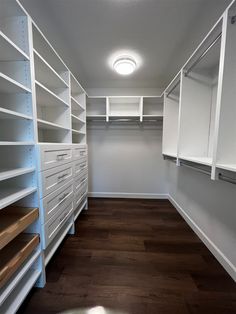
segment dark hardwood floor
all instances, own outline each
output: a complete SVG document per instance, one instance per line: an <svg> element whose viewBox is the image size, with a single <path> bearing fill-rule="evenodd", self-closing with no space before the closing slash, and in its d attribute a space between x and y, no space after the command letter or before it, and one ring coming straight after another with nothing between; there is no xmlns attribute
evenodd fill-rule
<svg viewBox="0 0 236 314"><path fill-rule="evenodd" d="M83 212L77 221L75 236L68 236L59 249L47 268L47 283L44 289L34 289L18 313L31 314L41 314L56 313L70 309L87 307L102 306L115 310L123 314L184 314L188 313L215 314L231 314L236 313L236 284L167 200L134 200L112 199L89 199L89 210Z"/></svg>

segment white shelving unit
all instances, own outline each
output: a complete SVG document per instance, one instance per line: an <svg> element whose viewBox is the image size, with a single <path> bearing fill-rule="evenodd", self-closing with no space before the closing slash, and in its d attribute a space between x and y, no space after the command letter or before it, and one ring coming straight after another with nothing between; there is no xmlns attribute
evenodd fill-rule
<svg viewBox="0 0 236 314"><path fill-rule="evenodd" d="M85 144L86 142L86 95L84 90L76 79L71 73L70 76L70 90L71 112L71 117L72 139L72 143L77 144Z"/></svg>
<svg viewBox="0 0 236 314"><path fill-rule="evenodd" d="M19 3L13 0L2 0L0 4L0 127L0 211L1 218L0 235L1 258L0 267L1 276L0 289L0 313L15 313L33 285L44 286L44 270L42 260L42 251L39 242L40 227L39 219L36 172L37 168L36 161L34 125L34 113L32 97L32 85L30 51L29 25L29 18ZM30 219L30 207L38 214ZM26 228L28 233L34 233L35 235L25 237ZM30 285L25 287L26 281Z"/></svg>
<svg viewBox="0 0 236 314"><path fill-rule="evenodd" d="M137 119L141 121L142 105L142 97L127 97L129 96L121 97L116 96L112 97L108 97L107 99L108 103L107 105L108 115L108 120L118 119L120 118Z"/></svg>
<svg viewBox="0 0 236 314"><path fill-rule="evenodd" d="M105 121L108 119L107 106L107 97L87 97L86 107L87 115L87 120L100 120Z"/></svg>
<svg viewBox="0 0 236 314"><path fill-rule="evenodd" d="M162 120L163 118L163 106L164 101L163 97L159 96L153 97L154 96L149 97L145 96L147 97L143 97L143 104L142 117L142 121L157 120Z"/></svg>
<svg viewBox="0 0 236 314"><path fill-rule="evenodd" d="M179 153L179 159L188 160L194 162L211 166L213 161L213 150L215 123L216 105L218 86L219 66L221 47L221 41L220 36L222 29L222 19L216 26L184 67L182 81L181 119L180 124ZM203 53L211 44L217 38L219 38L215 44L210 48L207 54L201 58ZM198 61L196 65L196 60Z"/></svg>
<svg viewBox="0 0 236 314"><path fill-rule="evenodd" d="M180 106L181 98L180 94L181 78L182 73L179 73L170 84L167 88L165 92L164 99L164 109L163 132L163 155L172 157L177 158L178 150L179 127L180 113Z"/></svg>

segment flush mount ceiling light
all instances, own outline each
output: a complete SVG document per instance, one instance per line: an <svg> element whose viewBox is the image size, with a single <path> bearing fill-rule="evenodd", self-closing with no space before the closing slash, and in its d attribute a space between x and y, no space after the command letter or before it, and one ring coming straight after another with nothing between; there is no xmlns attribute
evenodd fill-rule
<svg viewBox="0 0 236 314"><path fill-rule="evenodd" d="M130 57L120 57L114 62L113 67L116 72L121 75L129 75L133 73L135 71L136 67L137 66L135 61Z"/></svg>

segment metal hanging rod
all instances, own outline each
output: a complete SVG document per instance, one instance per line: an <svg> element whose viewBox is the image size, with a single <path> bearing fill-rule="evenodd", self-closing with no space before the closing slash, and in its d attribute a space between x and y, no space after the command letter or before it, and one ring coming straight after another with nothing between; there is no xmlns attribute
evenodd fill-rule
<svg viewBox="0 0 236 314"><path fill-rule="evenodd" d="M191 169L194 170L195 170L209 176L211 175L211 172L198 167L187 164L183 162L180 162L180 165Z"/></svg>
<svg viewBox="0 0 236 314"><path fill-rule="evenodd" d="M178 80L178 81L171 89L167 94L166 97L168 97L175 89L180 83L180 80Z"/></svg>
<svg viewBox="0 0 236 314"><path fill-rule="evenodd" d="M211 49L218 41L221 38L222 34L223 33L220 33L207 48L199 57L190 67L190 68L185 71L184 74L186 77L196 65L206 56Z"/></svg>
<svg viewBox="0 0 236 314"><path fill-rule="evenodd" d="M232 178L228 176L224 175L220 173L219 174L218 176L219 180L220 180L228 182L234 184L236 184L236 178Z"/></svg>

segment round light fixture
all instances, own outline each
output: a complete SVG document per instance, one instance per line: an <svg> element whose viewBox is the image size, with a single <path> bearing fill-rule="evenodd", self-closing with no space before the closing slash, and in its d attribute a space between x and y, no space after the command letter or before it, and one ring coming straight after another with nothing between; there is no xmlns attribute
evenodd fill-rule
<svg viewBox="0 0 236 314"><path fill-rule="evenodd" d="M120 57L114 62L113 67L116 72L121 75L129 75L133 73L137 66L135 61L130 57Z"/></svg>

